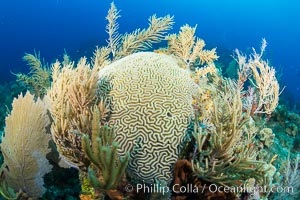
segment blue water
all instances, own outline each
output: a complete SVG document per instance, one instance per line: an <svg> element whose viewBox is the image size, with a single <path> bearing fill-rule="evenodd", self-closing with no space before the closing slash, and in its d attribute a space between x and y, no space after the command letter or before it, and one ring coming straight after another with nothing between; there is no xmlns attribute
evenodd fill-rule
<svg viewBox="0 0 300 200"><path fill-rule="evenodd" d="M115 0L115 4L121 11L122 17L119 21L121 33L129 32L138 27L146 27L148 17L155 13L159 16L170 14L175 16L175 25L173 31L178 32L180 26L187 23L193 26L198 24L197 35L205 40L209 47L217 47L219 51L226 48L230 54L236 48L247 52L252 45L258 49L262 38L266 38L268 43L267 55L271 62L278 70L283 72L281 84L287 86L283 94L290 97L289 102L300 102L300 11L300 1L294 0L187 0L146 0L142 1L134 0ZM105 45L106 34L105 29L106 22L105 17L111 1L104 0L0 0L0 83L15 78L10 72L26 72L28 68L22 60L24 52L32 53L34 49L39 50L46 61L52 62L61 57L65 48L72 58L78 58L85 55L89 56L96 45Z"/></svg>

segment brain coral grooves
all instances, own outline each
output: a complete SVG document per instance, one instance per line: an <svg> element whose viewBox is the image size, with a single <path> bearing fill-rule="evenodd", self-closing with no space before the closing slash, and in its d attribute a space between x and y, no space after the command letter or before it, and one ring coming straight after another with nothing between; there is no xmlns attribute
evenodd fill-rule
<svg viewBox="0 0 300 200"><path fill-rule="evenodd" d="M104 68L99 72L99 84L102 91L104 90L108 91L108 95L111 99L111 106L112 112L110 118L110 123L116 126L116 140L120 145L119 154L124 156L127 151L131 151L131 158L128 167L129 174L148 183L153 183L154 179L169 183L172 179L172 168L178 157L180 150L181 143L193 116L193 109L191 105L192 99L192 95L196 90L196 86L190 76L189 72L179 67L175 59L167 55L148 52L142 52L131 55L119 60Z"/></svg>

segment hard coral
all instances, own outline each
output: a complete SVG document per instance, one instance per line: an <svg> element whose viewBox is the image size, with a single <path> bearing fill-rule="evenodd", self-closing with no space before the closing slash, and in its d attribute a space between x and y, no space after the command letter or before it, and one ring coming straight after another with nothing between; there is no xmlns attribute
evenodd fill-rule
<svg viewBox="0 0 300 200"><path fill-rule="evenodd" d="M124 156L126 152L131 151L131 158L128 168L131 174L135 177L148 183L153 183L155 179L162 181L170 182L172 178L172 167L177 160L180 149L179 147L183 140L188 126L193 115L192 100L192 95L195 91L196 87L188 72L178 66L176 59L163 54L145 52L131 55L115 62L99 71L99 84L103 92L108 92L108 95L111 100L111 117L109 123L115 125L116 141L120 144L119 155Z"/></svg>

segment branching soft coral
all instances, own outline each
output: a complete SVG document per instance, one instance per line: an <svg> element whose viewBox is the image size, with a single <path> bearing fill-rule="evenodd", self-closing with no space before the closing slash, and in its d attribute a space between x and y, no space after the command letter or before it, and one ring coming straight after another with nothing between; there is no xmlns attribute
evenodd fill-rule
<svg viewBox="0 0 300 200"><path fill-rule="evenodd" d="M27 75L20 73L15 74L17 77L17 81L23 83L30 91L34 93L36 97L41 97L41 98L45 95L47 90L50 86L51 81L50 77L51 77L50 71L45 63L43 65L40 57L40 53L35 53L33 54L28 54L27 52L23 58L23 60L28 63L26 64L30 66L30 71L28 75Z"/></svg>
<svg viewBox="0 0 300 200"><path fill-rule="evenodd" d="M106 17L106 18L108 21L108 23L106 27L106 32L108 33L109 37L107 41L108 45L108 49L109 48L111 52L113 57L115 57L115 56L120 44L121 35L117 32L119 28L119 24L117 23L117 19L120 17L119 12L121 11L118 11L114 3L111 3L111 7L108 12L108 14Z"/></svg>
<svg viewBox="0 0 300 200"><path fill-rule="evenodd" d="M216 54L216 50L215 48L211 50L204 50L205 43L204 40L200 39L195 36L196 27L190 27L189 25L185 25L180 28L180 30L179 34L172 34L168 36L167 35L168 45L168 52L176 56L184 62L187 68L191 68L193 66L202 65L206 63L209 63L217 59L218 57Z"/></svg>
<svg viewBox="0 0 300 200"><path fill-rule="evenodd" d="M278 104L279 96L280 93L279 88L279 84L276 78L275 73L275 69L269 65L268 61L263 60L262 56L265 51L267 44L265 39L263 39L261 47L261 52L258 54L253 47L253 54L249 58L242 54L236 49L236 59L238 63L239 67L239 73L238 71L239 79L239 84L242 89L245 81L249 80L254 87L257 91L258 95L255 104L254 114L259 113L263 113L270 114L274 111Z"/></svg>
<svg viewBox="0 0 300 200"><path fill-rule="evenodd" d="M92 118L92 113L94 106L98 107L101 113L101 120L105 119L107 112L107 107L104 99L97 98L98 77L96 68L91 69L85 58L82 58L75 69L73 62L63 66L58 62L53 65L52 72L53 83L51 88L48 92L48 97L49 95L51 105L50 110L53 120L51 128L53 139L57 146L59 153L71 163L85 171L89 163L82 150L81 140L82 134L91 134L92 130L91 124Z"/></svg>
<svg viewBox="0 0 300 200"><path fill-rule="evenodd" d="M93 63L93 67L94 71L100 72L98 71L104 67L104 66L109 65L111 61L110 62L109 55L111 51L108 47L103 47L99 48L97 47L95 51L92 59Z"/></svg>
<svg viewBox="0 0 300 200"><path fill-rule="evenodd" d="M149 18L149 27L146 29L137 29L130 33L120 34L118 32L119 24L118 26L117 20L120 16L118 11L114 3L111 3L111 7L108 12L107 19L108 23L106 27L106 31L109 36L107 43L108 43L107 48L112 55L112 60L119 59L128 55L138 52L143 51L152 47L152 44L161 42L165 37L166 32L171 29L174 23L172 16L168 15L164 17L157 17L154 15Z"/></svg>
<svg viewBox="0 0 300 200"><path fill-rule="evenodd" d="M93 167L90 167L89 170L88 177L91 183L97 192L107 191L110 195L112 191L116 191L117 187L121 180L125 172L130 154L126 154L125 158L120 158L117 154L118 143L114 142L114 129L107 126L100 126L99 122L100 118L100 112L96 107L93 113L92 127L92 132L91 137L85 134L82 138L83 149L87 156L89 160L93 163ZM97 170L92 169L95 167Z"/></svg>
<svg viewBox="0 0 300 200"><path fill-rule="evenodd" d="M250 123L250 117L249 112L243 112L242 102L240 95L240 90L236 84L229 80L223 80L223 86L219 86L217 94L213 99L213 107L211 111L211 116L209 119L210 127L202 128L199 122L196 121L194 135L197 142L198 154L194 155L198 159L194 160L194 169L196 174L201 178L210 182L224 185L235 186L239 185L249 178L255 178L258 183L262 184L264 180L270 181L274 172L274 167L271 165L262 161L256 160L256 150L253 144L253 140L256 134L255 129L248 127L255 126Z"/></svg>
<svg viewBox="0 0 300 200"><path fill-rule="evenodd" d="M156 17L156 15L154 15L149 18L149 27L146 29L141 29L143 30L138 29L134 31L131 33L126 33L122 38L122 44L120 47L119 51L116 53L118 58L122 57L141 51L143 51L149 48L151 48L153 43L157 43L161 42L164 38L164 34L171 28L174 22L173 17L168 15L164 17Z"/></svg>

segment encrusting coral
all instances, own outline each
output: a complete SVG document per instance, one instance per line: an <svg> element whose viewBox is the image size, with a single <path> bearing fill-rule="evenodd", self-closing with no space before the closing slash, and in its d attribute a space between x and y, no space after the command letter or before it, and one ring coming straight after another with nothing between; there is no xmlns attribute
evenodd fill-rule
<svg viewBox="0 0 300 200"><path fill-rule="evenodd" d="M4 157L4 163L2 167L1 173L5 180L0 180L6 182L7 186L11 188L16 192L21 191L35 199L42 196L45 191L43 177L47 173L51 171L51 167L45 155L51 151L48 145L51 137L50 134L47 134L47 128L50 124L50 120L47 111L47 105L39 99L34 102L34 96L28 92L25 96L19 95L17 99L14 99L12 106L13 108L10 115L6 119L5 136L3 137L3 141L1 145L1 150Z"/></svg>
<svg viewBox="0 0 300 200"><path fill-rule="evenodd" d="M264 145L268 147L270 147L270 146L273 142L275 135L273 133L272 129L268 128L263 128L258 134L260 141L263 141Z"/></svg>

